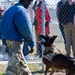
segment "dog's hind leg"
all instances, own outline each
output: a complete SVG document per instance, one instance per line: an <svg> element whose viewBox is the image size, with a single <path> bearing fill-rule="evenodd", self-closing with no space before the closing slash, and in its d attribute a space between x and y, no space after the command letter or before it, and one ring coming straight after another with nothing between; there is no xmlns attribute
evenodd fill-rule
<svg viewBox="0 0 75 75"><path fill-rule="evenodd" d="M51 73L48 75L51 75L56 71L52 69Z"/></svg>
<svg viewBox="0 0 75 75"><path fill-rule="evenodd" d="M43 75L47 75L48 69L49 71L49 67L48 64L45 68L45 74Z"/></svg>

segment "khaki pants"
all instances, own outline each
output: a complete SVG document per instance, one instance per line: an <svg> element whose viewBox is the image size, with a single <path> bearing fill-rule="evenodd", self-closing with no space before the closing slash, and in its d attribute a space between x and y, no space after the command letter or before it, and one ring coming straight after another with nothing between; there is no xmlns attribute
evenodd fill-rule
<svg viewBox="0 0 75 75"><path fill-rule="evenodd" d="M75 27L73 23L69 23L66 25L64 25L64 30L66 41L65 50L66 48L66 54L69 54L70 56L71 48L71 41L73 45L72 44L73 54L74 58L75 56Z"/></svg>
<svg viewBox="0 0 75 75"><path fill-rule="evenodd" d="M32 75L31 72L30 72L25 60L22 52L22 43L19 41L14 41L6 40L7 44L9 48L9 58L8 65L5 75Z"/></svg>
<svg viewBox="0 0 75 75"><path fill-rule="evenodd" d="M38 54L38 46L39 36L37 32L37 26L35 26L35 31L36 43L36 54Z"/></svg>

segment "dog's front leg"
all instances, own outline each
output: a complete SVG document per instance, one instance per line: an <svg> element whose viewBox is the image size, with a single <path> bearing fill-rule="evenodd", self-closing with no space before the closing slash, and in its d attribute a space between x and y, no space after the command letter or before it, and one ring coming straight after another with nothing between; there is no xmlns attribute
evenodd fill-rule
<svg viewBox="0 0 75 75"><path fill-rule="evenodd" d="M52 69L51 73L48 75L51 75L56 71Z"/></svg>
<svg viewBox="0 0 75 75"><path fill-rule="evenodd" d="M48 69L49 71L49 67L48 64L45 68L45 74L43 75L47 75Z"/></svg>

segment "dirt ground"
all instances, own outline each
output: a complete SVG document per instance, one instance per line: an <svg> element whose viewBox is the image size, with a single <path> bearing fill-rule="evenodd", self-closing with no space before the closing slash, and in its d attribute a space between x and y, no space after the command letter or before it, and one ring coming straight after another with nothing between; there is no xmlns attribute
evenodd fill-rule
<svg viewBox="0 0 75 75"><path fill-rule="evenodd" d="M41 70L41 66L39 66L36 64L36 66L35 65L32 67L32 65L30 67L32 67L32 68L30 69L32 73L32 75L44 75L44 72L42 72L42 70ZM7 65L0 65L0 72L3 72L4 74L5 70L6 70ZM56 72L53 75L65 75L65 72ZM50 71L48 73L47 75L49 75ZM34 70L32 68L34 68ZM35 67L34 66L35 66ZM2 74L1 75L2 75Z"/></svg>

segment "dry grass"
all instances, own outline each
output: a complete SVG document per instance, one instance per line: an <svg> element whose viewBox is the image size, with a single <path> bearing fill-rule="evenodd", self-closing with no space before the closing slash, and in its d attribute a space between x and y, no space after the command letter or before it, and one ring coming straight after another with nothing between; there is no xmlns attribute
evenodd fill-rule
<svg viewBox="0 0 75 75"><path fill-rule="evenodd" d="M42 70L42 64L28 64L29 67L32 73L32 75L44 75L44 72ZM6 69L7 65L0 65L0 75L4 75L4 73ZM56 72L52 75L65 75L65 73L61 72ZM50 72L49 70L48 75Z"/></svg>
<svg viewBox="0 0 75 75"><path fill-rule="evenodd" d="M29 67L33 75L44 75L44 72L42 70L42 64L29 64ZM62 72L56 72L52 75L65 75L65 71L60 71ZM51 70L51 68L48 73L49 74Z"/></svg>

